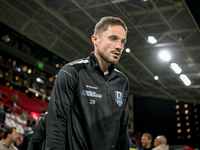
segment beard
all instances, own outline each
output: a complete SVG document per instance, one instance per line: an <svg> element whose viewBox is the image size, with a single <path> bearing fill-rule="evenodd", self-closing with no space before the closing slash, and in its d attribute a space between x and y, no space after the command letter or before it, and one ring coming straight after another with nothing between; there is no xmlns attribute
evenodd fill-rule
<svg viewBox="0 0 200 150"><path fill-rule="evenodd" d="M101 58L102 59L106 62L109 63L113 64L117 64L121 56L121 53L118 52L119 51L114 50L110 51L108 50L104 50L102 51L98 49L98 53L97 51L98 54ZM116 56L111 56L113 52L114 53L117 52L120 54L119 55L120 56L118 56L114 57Z"/></svg>

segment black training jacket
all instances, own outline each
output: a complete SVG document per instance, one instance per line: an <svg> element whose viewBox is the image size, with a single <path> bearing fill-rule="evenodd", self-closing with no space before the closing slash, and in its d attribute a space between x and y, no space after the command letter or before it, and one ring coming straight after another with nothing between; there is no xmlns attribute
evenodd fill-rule
<svg viewBox="0 0 200 150"><path fill-rule="evenodd" d="M78 60L65 65L59 72L52 91L51 98L49 103L47 120L46 125L46 145L45 150L129 150L128 127L129 114L128 103L128 97L129 89L128 80L126 76L115 68L113 64L109 67L109 74L108 78L105 78L103 73L100 68L97 60L93 52L92 52L88 58Z"/></svg>

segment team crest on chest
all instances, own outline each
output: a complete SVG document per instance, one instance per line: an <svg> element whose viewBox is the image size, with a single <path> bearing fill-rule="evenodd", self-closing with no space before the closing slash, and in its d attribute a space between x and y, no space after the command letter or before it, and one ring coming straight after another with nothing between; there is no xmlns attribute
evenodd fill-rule
<svg viewBox="0 0 200 150"><path fill-rule="evenodd" d="M123 102L123 93L119 91L115 91L115 102L120 106L122 106Z"/></svg>

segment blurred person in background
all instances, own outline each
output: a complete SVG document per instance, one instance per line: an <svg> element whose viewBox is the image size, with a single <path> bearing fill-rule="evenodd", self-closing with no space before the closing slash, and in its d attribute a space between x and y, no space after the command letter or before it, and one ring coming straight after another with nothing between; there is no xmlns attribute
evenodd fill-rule
<svg viewBox="0 0 200 150"><path fill-rule="evenodd" d="M169 145L167 145L167 140L165 136L161 135L159 136L157 136L154 141L154 148L151 150L169 150Z"/></svg>
<svg viewBox="0 0 200 150"><path fill-rule="evenodd" d="M4 134L5 130L4 128L0 127L0 140L3 139Z"/></svg>
<svg viewBox="0 0 200 150"><path fill-rule="evenodd" d="M138 150L137 146L132 142L131 138L129 138L129 150Z"/></svg>
<svg viewBox="0 0 200 150"><path fill-rule="evenodd" d="M33 134L29 141L28 145L28 149L26 150L44 150L45 146L46 132L46 120L48 112L46 112L42 117L39 122L35 129Z"/></svg>
<svg viewBox="0 0 200 150"><path fill-rule="evenodd" d="M17 134L16 128L12 127L8 128L6 128L3 138L0 142L0 150L18 150L14 145L15 141L16 143L18 138L18 132Z"/></svg>
<svg viewBox="0 0 200 150"><path fill-rule="evenodd" d="M139 150L149 150L153 149L153 145L151 144L152 142L152 138L151 134L147 133L143 133L141 139L142 148Z"/></svg>
<svg viewBox="0 0 200 150"><path fill-rule="evenodd" d="M35 131L35 128L34 131L32 131L25 135L24 139L21 146L20 145L20 150L27 150L28 148L28 144ZM38 117L38 118L35 125L37 128L37 126L41 119L44 115L42 112Z"/></svg>

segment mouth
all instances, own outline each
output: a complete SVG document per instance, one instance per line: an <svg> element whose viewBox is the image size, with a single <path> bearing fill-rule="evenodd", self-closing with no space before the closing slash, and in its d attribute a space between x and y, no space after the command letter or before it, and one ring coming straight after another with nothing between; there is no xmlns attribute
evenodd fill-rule
<svg viewBox="0 0 200 150"><path fill-rule="evenodd" d="M111 54L114 54L115 57L119 57L120 53L118 52L115 52Z"/></svg>

